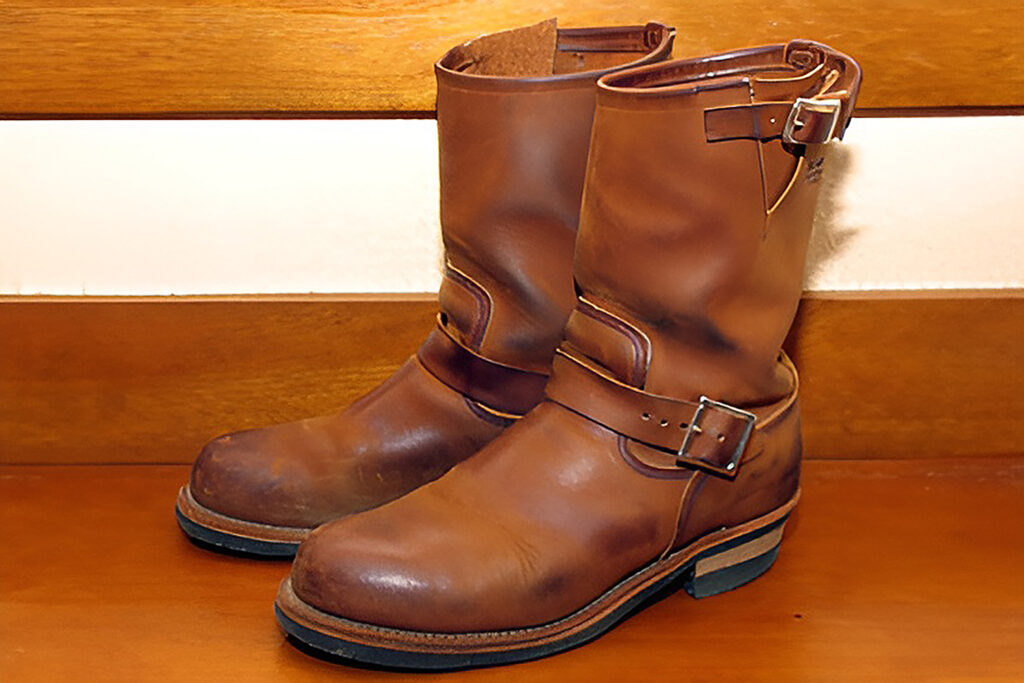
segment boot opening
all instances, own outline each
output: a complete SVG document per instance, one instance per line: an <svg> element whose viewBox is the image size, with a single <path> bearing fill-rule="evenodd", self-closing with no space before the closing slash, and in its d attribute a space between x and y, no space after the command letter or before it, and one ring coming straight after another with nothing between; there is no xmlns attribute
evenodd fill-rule
<svg viewBox="0 0 1024 683"><path fill-rule="evenodd" d="M458 72L483 76L518 78L544 77L609 69L631 63L661 46L671 36L671 30L659 24L625 27L573 29L558 29L557 19L553 18L530 26L508 30L483 36L456 47L441 60L441 66Z"/></svg>

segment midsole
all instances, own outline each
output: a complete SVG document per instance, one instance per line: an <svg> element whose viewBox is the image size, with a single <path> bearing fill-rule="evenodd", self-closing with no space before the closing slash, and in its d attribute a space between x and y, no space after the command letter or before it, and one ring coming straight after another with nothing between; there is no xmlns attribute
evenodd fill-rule
<svg viewBox="0 0 1024 683"><path fill-rule="evenodd" d="M597 624L634 596L690 564L698 556L716 546L783 521L796 505L800 495L799 490L790 501L766 515L738 526L707 534L662 560L637 571L579 610L561 619L547 624L519 629L463 633L433 633L384 627L350 620L326 613L302 601L294 592L289 577L281 584L277 597L277 605L286 616L302 626L339 640L380 648L420 652L473 653L541 646L549 642L562 640Z"/></svg>
<svg viewBox="0 0 1024 683"><path fill-rule="evenodd" d="M198 525L229 535L263 541L297 544L304 540L313 529L309 528L280 526L243 520L218 513L196 502L191 493L188 484L179 491L177 506L182 515Z"/></svg>

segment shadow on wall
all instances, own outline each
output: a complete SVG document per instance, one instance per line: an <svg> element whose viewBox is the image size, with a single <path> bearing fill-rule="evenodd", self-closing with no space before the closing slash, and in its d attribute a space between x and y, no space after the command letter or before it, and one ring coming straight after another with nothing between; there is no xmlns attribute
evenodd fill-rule
<svg viewBox="0 0 1024 683"><path fill-rule="evenodd" d="M828 262L835 258L845 250L859 230L839 222L843 207L843 188L852 170L854 164L853 151L845 145L832 143L826 161L818 203L808 250L805 272L805 288L808 283L814 283L823 272Z"/></svg>
<svg viewBox="0 0 1024 683"><path fill-rule="evenodd" d="M827 157L809 245L805 269L805 292L809 283L815 283L823 273L828 263L848 248L860 229L842 223L839 218L843 212L844 186L851 174L855 162L854 153L849 147L833 143ZM807 325L808 303L805 299L799 305L793 322L782 348L795 362L802 356L801 341L806 340L801 330Z"/></svg>

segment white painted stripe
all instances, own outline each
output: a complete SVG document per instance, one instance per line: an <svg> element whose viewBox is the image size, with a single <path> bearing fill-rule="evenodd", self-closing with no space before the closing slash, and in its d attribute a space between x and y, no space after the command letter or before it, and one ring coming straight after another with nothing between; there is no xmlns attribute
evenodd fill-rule
<svg viewBox="0 0 1024 683"><path fill-rule="evenodd" d="M437 213L436 124L430 120L262 121L78 121L0 122L0 293L143 295L223 293L390 292L437 291L440 259Z"/></svg>
<svg viewBox="0 0 1024 683"><path fill-rule="evenodd" d="M168 295L172 294L436 291L439 281L440 247L437 213L436 125L430 120L251 121L0 121L0 294ZM812 246L808 290L837 290L943 288L1018 288L1024 286L1024 232L1019 228L1024 209L1024 117L855 119L844 144L825 169L827 185Z"/></svg>

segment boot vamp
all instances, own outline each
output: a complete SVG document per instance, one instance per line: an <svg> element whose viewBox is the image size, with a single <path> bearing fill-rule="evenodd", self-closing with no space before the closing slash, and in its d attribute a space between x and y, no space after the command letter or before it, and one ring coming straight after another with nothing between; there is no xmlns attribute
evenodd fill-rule
<svg viewBox="0 0 1024 683"><path fill-rule="evenodd" d="M207 444L194 465L189 489L197 502L215 512L249 521L282 526L309 527L387 502L435 479L495 437L502 429L500 422L487 420L471 408L463 397L435 379L412 358L386 382L347 409L337 414L224 435Z"/></svg>
<svg viewBox="0 0 1024 683"><path fill-rule="evenodd" d="M292 572L292 586L300 599L329 614L381 626L432 632L463 632L524 628L557 620L586 605L627 575L656 559L672 541L684 479L647 477L629 465L620 453L617 435L557 405L545 402L496 440L440 480L382 508L329 524L317 529L301 547Z"/></svg>

